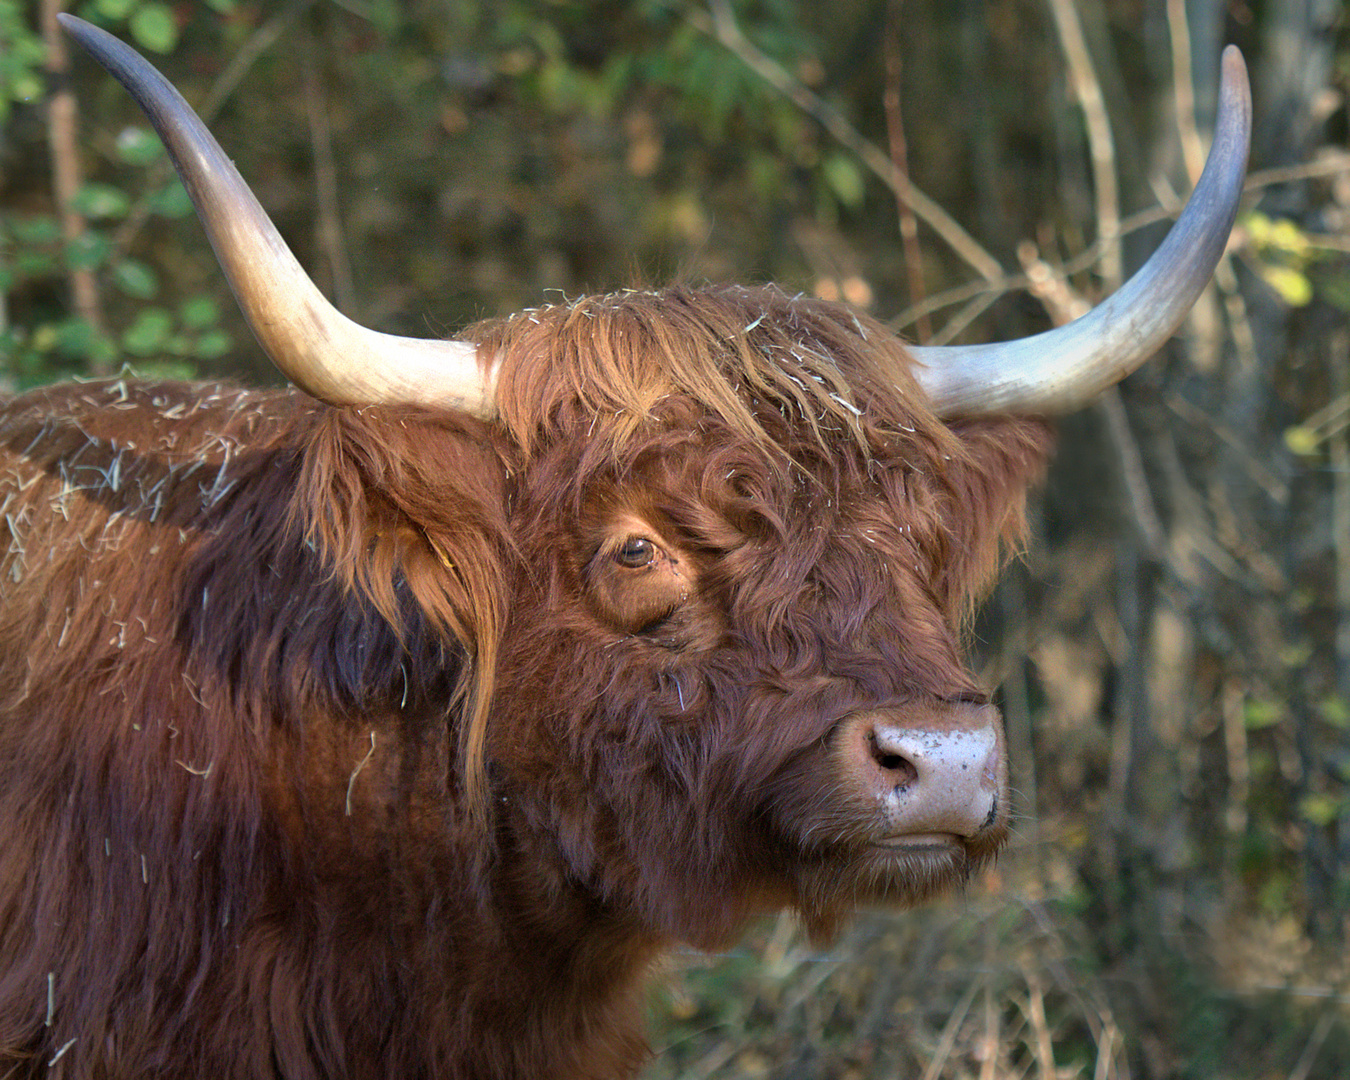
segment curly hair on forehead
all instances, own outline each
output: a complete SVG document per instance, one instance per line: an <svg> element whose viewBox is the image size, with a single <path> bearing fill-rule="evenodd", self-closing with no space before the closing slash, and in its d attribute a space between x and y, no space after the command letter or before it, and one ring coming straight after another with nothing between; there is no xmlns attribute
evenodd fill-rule
<svg viewBox="0 0 1350 1080"><path fill-rule="evenodd" d="M480 323L463 331L499 369L497 397L500 418L518 445L528 452L539 439L594 425L597 415L614 417L603 437L615 453L666 398L679 394L721 419L738 435L767 449L777 446L757 414L756 404L783 411L820 449L831 450L842 434L865 446L864 426L872 399L906 399L917 417L926 413L901 342L881 324L838 304L786 294L776 287L717 286L698 290L682 287L585 297ZM872 421L905 423L904 415L881 415Z"/></svg>

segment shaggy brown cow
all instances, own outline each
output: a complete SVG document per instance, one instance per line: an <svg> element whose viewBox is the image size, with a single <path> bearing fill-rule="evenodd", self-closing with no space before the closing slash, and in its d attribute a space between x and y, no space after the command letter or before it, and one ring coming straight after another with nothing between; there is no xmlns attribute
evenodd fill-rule
<svg viewBox="0 0 1350 1080"><path fill-rule="evenodd" d="M958 627L1022 525L1024 493L1046 457L1046 427L1026 415L1070 407L1156 349L1203 285L1225 241L1241 186L1248 114L1240 58L1229 57L1216 157L1172 239L1121 296L1071 328L994 351L923 353L923 367L879 325L842 308L762 287L624 293L539 309L472 327L454 344L386 338L350 325L321 301L202 125L140 57L92 27L65 25L131 88L165 136L248 317L273 358L304 391L268 392L123 380L44 389L5 404L0 420L3 555L0 595L0 1067L9 1075L95 1078L632 1077L645 1054L639 1013L643 974L672 943L721 946L756 914L790 906L821 936L860 902L912 903L958 884L999 848L1009 812L1000 718L962 663Z"/></svg>

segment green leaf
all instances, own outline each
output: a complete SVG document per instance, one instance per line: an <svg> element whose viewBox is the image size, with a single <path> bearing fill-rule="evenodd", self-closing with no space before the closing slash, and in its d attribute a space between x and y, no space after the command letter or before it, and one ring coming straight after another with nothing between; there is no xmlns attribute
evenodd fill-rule
<svg viewBox="0 0 1350 1080"><path fill-rule="evenodd" d="M1251 240L1258 247L1268 244L1272 228L1272 221L1268 216L1258 211L1255 211L1242 217L1242 224Z"/></svg>
<svg viewBox="0 0 1350 1080"><path fill-rule="evenodd" d="M60 226L55 218L45 215L32 215L34 216L10 219L10 229L16 241L25 246L52 244L58 242L62 235Z"/></svg>
<svg viewBox="0 0 1350 1080"><path fill-rule="evenodd" d="M67 244L64 253L66 267L72 270L92 270L102 265L111 251L111 242L107 236L94 230L88 230Z"/></svg>
<svg viewBox="0 0 1350 1080"><path fill-rule="evenodd" d="M98 14L111 21L120 21L126 19L136 6L139 0L94 0L93 7Z"/></svg>
<svg viewBox="0 0 1350 1080"><path fill-rule="evenodd" d="M55 326L55 334L54 347L59 354L69 359L86 360L97 350L99 336L90 323L82 318L74 317L65 320Z"/></svg>
<svg viewBox="0 0 1350 1080"><path fill-rule="evenodd" d="M42 80L36 75L30 72L23 72L15 77L10 84L9 95L13 100L27 102L33 101L41 96L43 88Z"/></svg>
<svg viewBox="0 0 1350 1080"><path fill-rule="evenodd" d="M92 219L107 219L124 217L130 208L130 201L126 194L119 188L106 184L92 182L82 185L72 201L72 208Z"/></svg>
<svg viewBox="0 0 1350 1080"><path fill-rule="evenodd" d="M776 199L785 186L785 172L783 160L778 154L751 150L748 153L746 166L750 185L753 192L765 200Z"/></svg>
<svg viewBox="0 0 1350 1080"><path fill-rule="evenodd" d="M181 182L176 178L149 198L150 210L157 215L169 218L182 218L193 211L191 200Z"/></svg>
<svg viewBox="0 0 1350 1080"><path fill-rule="evenodd" d="M1271 914L1281 915L1289 911L1292 902L1291 898L1294 891L1293 884L1288 874L1267 865L1264 869L1264 879L1257 890L1258 902L1265 911Z"/></svg>
<svg viewBox="0 0 1350 1080"><path fill-rule="evenodd" d="M1321 282L1320 295L1330 303L1342 311L1350 312L1350 275L1338 274L1325 279Z"/></svg>
<svg viewBox="0 0 1350 1080"><path fill-rule="evenodd" d="M194 352L197 357L207 360L217 359L226 354L232 348L232 341L229 335L223 330L213 330L202 335L197 341Z"/></svg>
<svg viewBox="0 0 1350 1080"><path fill-rule="evenodd" d="M13 268L15 276L20 280L29 280L43 277L55 272L57 268L57 261L53 255L43 251L23 250L14 257Z"/></svg>
<svg viewBox="0 0 1350 1080"><path fill-rule="evenodd" d="M1285 666L1292 669L1301 669L1308 664L1314 653L1314 645L1307 640L1287 643L1279 649L1278 656L1281 663Z"/></svg>
<svg viewBox="0 0 1350 1080"><path fill-rule="evenodd" d="M832 153L824 158L821 166L824 177L829 187L844 206L856 207L863 201L865 186L862 174L852 157L842 153Z"/></svg>
<svg viewBox="0 0 1350 1080"><path fill-rule="evenodd" d="M224 15L232 14L236 9L236 0L207 0L208 6L218 13Z"/></svg>
<svg viewBox="0 0 1350 1080"><path fill-rule="evenodd" d="M219 321L221 316L220 307L214 298L208 295L200 295L189 299L182 304L179 310L179 317L182 325L189 329L200 330L215 326Z"/></svg>
<svg viewBox="0 0 1350 1080"><path fill-rule="evenodd" d="M1336 796L1320 793L1309 793L1300 800L1299 809L1301 818L1314 826L1323 827L1333 824L1339 817L1342 809L1342 800Z"/></svg>
<svg viewBox="0 0 1350 1080"><path fill-rule="evenodd" d="M1271 224L1267 240L1271 246L1277 248L1299 260L1306 259L1311 246L1308 237L1295 223L1288 219L1282 218Z"/></svg>
<svg viewBox="0 0 1350 1080"><path fill-rule="evenodd" d="M1330 695L1322 700L1318 705L1318 712L1323 720L1334 727L1344 730L1350 730L1350 703L1347 703L1346 699L1338 695Z"/></svg>
<svg viewBox="0 0 1350 1080"><path fill-rule="evenodd" d="M172 51L178 40L178 25L172 12L165 4L151 1L139 7L131 17L129 25L132 35L140 45L148 49L163 54Z"/></svg>
<svg viewBox="0 0 1350 1080"><path fill-rule="evenodd" d="M122 292L136 299L148 299L154 296L158 290L158 283L152 268L139 260L127 258L120 261L113 268L112 273L113 281Z"/></svg>
<svg viewBox="0 0 1350 1080"><path fill-rule="evenodd" d="M11 360L19 354L23 337L12 327L0 332L0 356Z"/></svg>
<svg viewBox="0 0 1350 1080"><path fill-rule="evenodd" d="M1244 726L1249 730L1258 730L1274 726L1285 718L1285 708L1283 703L1258 699L1248 699L1244 705Z"/></svg>
<svg viewBox="0 0 1350 1080"><path fill-rule="evenodd" d="M1274 755L1263 749L1257 748L1250 748L1248 755L1248 766L1251 779L1258 783L1274 776L1278 765L1277 761Z"/></svg>
<svg viewBox="0 0 1350 1080"><path fill-rule="evenodd" d="M136 368L137 374L148 378L178 380L184 381L193 379L197 374L194 365L184 360L172 360L160 361L156 360L137 364Z"/></svg>
<svg viewBox="0 0 1350 1080"><path fill-rule="evenodd" d="M1266 264L1260 267L1260 274L1269 286L1276 291L1290 307L1300 307L1308 305L1313 297L1313 286L1307 275L1300 271L1288 266Z"/></svg>
<svg viewBox="0 0 1350 1080"><path fill-rule="evenodd" d="M122 343L126 350L136 356L149 356L161 350L172 332L172 320L168 312L158 308L150 308L141 312L133 323L122 335Z"/></svg>
<svg viewBox="0 0 1350 1080"><path fill-rule="evenodd" d="M115 144L116 152L120 160L130 165L143 166L153 163L164 154L163 144L151 129L129 124L118 133Z"/></svg>
<svg viewBox="0 0 1350 1080"><path fill-rule="evenodd" d="M1284 433L1284 441L1288 449L1296 455L1305 457L1315 455L1321 442L1316 432L1309 428L1301 425L1295 425L1286 429Z"/></svg>
<svg viewBox="0 0 1350 1080"><path fill-rule="evenodd" d="M55 346L58 339L58 328L51 324L42 324L34 329L31 338L31 345L34 350L41 353L50 352Z"/></svg>
<svg viewBox="0 0 1350 1080"><path fill-rule="evenodd" d="M94 339L88 358L91 363L103 365L108 368L115 362L119 360L120 353L111 337L106 335L97 335Z"/></svg>

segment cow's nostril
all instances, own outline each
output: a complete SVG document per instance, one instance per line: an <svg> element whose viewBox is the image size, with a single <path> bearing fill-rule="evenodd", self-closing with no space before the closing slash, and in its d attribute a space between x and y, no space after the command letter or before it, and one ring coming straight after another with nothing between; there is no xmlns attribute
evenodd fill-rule
<svg viewBox="0 0 1350 1080"><path fill-rule="evenodd" d="M907 786L917 778L917 769L909 759L880 745L875 732L869 734L869 746L873 760L877 765L891 780L893 786Z"/></svg>

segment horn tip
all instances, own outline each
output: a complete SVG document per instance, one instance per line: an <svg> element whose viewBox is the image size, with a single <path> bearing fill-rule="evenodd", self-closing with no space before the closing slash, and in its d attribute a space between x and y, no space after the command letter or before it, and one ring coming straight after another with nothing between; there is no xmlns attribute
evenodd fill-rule
<svg viewBox="0 0 1350 1080"><path fill-rule="evenodd" d="M1247 65L1239 47L1230 43L1224 48L1221 59L1221 78L1220 95L1225 98L1238 96L1245 102L1250 102L1250 91Z"/></svg>
<svg viewBox="0 0 1350 1080"><path fill-rule="evenodd" d="M82 40L87 33L99 29L85 20L65 12L59 12L56 16L58 23L63 27L65 31L78 40Z"/></svg>

